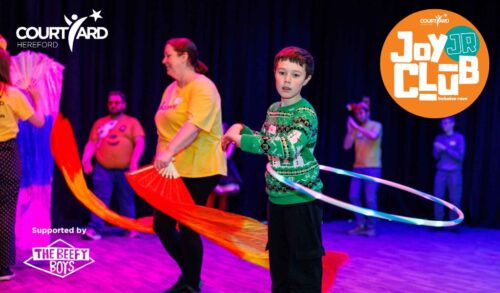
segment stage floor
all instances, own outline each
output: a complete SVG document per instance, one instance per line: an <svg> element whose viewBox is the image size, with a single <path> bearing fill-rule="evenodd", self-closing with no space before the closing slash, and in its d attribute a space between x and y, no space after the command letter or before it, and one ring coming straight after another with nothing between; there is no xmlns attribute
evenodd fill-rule
<svg viewBox="0 0 500 293"><path fill-rule="evenodd" d="M500 230L463 227L457 232L446 231L432 231L427 228L383 221L378 224L378 236L369 238L361 236L350 236L346 233L353 225L345 221L336 221L323 224L325 249L349 253L350 260L339 270L332 292L350 293L369 292L500 292ZM178 279L179 270L164 250L156 236L143 234L138 240L117 236L109 236L97 241L86 241L75 235L54 235L52 240L63 239L75 247L90 249L90 254L95 262L62 279L27 266L23 262L31 256L31 251L18 251L17 265L13 267L17 277L8 282L0 282L0 292L136 292L145 293L162 292ZM267 270L243 261L208 241L204 240L204 263L202 271L203 293L245 293L270 292L270 278Z"/></svg>

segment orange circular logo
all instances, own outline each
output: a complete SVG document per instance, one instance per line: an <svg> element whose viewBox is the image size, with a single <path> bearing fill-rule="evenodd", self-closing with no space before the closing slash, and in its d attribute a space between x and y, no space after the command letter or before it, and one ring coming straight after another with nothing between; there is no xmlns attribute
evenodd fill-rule
<svg viewBox="0 0 500 293"><path fill-rule="evenodd" d="M475 101L485 86L489 71L489 57L487 48L483 38L477 29L465 18L455 13L445 10L433 9L419 11L408 16L395 26L386 38L381 54L380 63L382 78L387 90L396 103L406 110L418 116L429 118L441 118L451 116L464 110Z"/></svg>

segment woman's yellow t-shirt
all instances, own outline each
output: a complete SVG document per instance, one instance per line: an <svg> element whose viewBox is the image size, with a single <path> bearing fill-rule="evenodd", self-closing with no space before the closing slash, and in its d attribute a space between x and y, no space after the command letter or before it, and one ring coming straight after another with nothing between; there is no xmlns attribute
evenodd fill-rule
<svg viewBox="0 0 500 293"><path fill-rule="evenodd" d="M0 142L6 141L15 138L19 132L18 121L19 119L26 120L34 114L33 108L25 96L17 88L8 85L0 96Z"/></svg>
<svg viewBox="0 0 500 293"><path fill-rule="evenodd" d="M187 121L201 129L197 137L192 144L175 155L174 164L180 176L192 178L205 177L220 174L227 175L226 158L220 143L222 132L221 101L217 88L212 81L205 76L200 74L192 81L183 87L179 87L176 81L170 84L164 91L161 102L155 117L158 134L158 149L163 150Z"/></svg>

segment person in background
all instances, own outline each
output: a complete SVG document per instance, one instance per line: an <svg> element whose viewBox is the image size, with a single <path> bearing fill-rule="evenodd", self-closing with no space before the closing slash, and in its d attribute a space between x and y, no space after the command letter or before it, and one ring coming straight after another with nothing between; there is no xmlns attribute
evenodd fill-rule
<svg viewBox="0 0 500 293"><path fill-rule="evenodd" d="M381 155L382 123L370 119L370 101L369 97L364 97L361 103L351 104L351 109L354 117L349 116L347 123L347 132L345 136L343 146L345 150L351 149L354 144L355 153L354 172L380 178L382 169ZM352 204L359 206L364 206L370 209L377 210L377 195L378 183L357 178L352 178L350 188L349 197ZM375 227L375 218L356 213L356 227L348 232L351 235L375 236L376 232ZM364 202L362 199L362 189L364 189Z"/></svg>
<svg viewBox="0 0 500 293"><path fill-rule="evenodd" d="M462 197L462 168L465 151L465 143L464 136L454 130L455 124L455 117L447 117L440 120L440 123L443 133L436 136L433 146L433 157L437 160L436 167L436 171L434 185L434 195L439 198L444 199L448 190L448 198L451 203L460 209ZM434 204L434 212L435 220L444 220L444 207L438 204Z"/></svg>
<svg viewBox="0 0 500 293"><path fill-rule="evenodd" d="M106 205L110 205L114 189L117 193L117 199L120 215L135 219L135 193L126 180L125 171L136 171L145 146L145 133L139 121L135 118L125 114L126 104L125 95L119 91L111 91L108 95L107 105L109 114L97 120L92 127L89 139L84 149L82 160L83 169L85 174L93 173L92 177L94 192ZM104 228L104 220L92 213L91 218L83 238L89 240L96 240L101 239ZM138 231L127 231L126 236L133 238L140 236ZM95 166L91 162L95 154L96 161Z"/></svg>

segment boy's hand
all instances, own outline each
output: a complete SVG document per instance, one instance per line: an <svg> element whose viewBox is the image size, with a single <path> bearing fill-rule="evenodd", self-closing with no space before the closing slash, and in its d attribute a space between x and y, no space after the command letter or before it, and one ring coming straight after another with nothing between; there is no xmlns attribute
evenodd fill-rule
<svg viewBox="0 0 500 293"><path fill-rule="evenodd" d="M224 152L225 151L226 151L228 147L229 144L234 143L235 143L237 147L240 147L241 137L241 135L239 134L235 134L235 135L227 133L229 132L229 131L222 137L221 142L221 146Z"/></svg>
<svg viewBox="0 0 500 293"><path fill-rule="evenodd" d="M244 126L240 123L235 123L237 124L234 124L226 131L225 135L239 135L241 132Z"/></svg>
<svg viewBox="0 0 500 293"><path fill-rule="evenodd" d="M240 133L244 127L242 123L237 123L235 124L234 124L228 129L224 135L221 140L221 146L224 152L225 151L226 151L229 144L234 143L236 144L236 146L240 147L240 143L241 137Z"/></svg>

